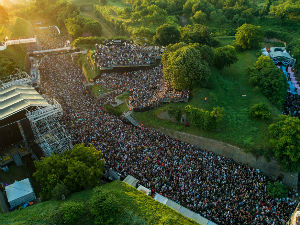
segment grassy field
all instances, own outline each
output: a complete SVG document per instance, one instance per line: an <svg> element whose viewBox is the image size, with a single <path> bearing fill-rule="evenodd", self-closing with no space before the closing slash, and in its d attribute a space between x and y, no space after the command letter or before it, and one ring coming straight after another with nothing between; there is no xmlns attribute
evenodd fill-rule
<svg viewBox="0 0 300 225"><path fill-rule="evenodd" d="M170 224L194 225L199 224L183 216L172 209L156 201L123 182L116 181L95 188L94 190L86 190L81 192L75 193L65 201L56 201L52 200L40 203L24 209L17 210L7 214L1 214L0 219L0 224L15 225L40 225L53 224L53 216L62 204L73 201L83 203L87 210L89 209L90 199L98 192L105 196L113 196L116 202L111 202L112 205L116 204L141 222L137 224L151 224L155 225ZM88 212L75 224L85 225L94 224L93 219ZM111 218L114 223L112 224L129 224L124 222L122 217L117 218Z"/></svg>
<svg viewBox="0 0 300 225"><path fill-rule="evenodd" d="M257 60L256 51L246 51L238 54L239 61L228 68L221 71L213 69L210 81L209 88L195 88L192 91L192 97L188 103L175 103L164 106L154 110L142 113L134 113L136 119L148 126L157 127L163 127L190 133L230 143L246 149L250 149L260 155L259 149L266 148L267 140L266 134L269 123L251 120L248 115L248 109L254 104L262 102L267 104L272 110L272 117L275 118L280 114L279 110L271 105L267 99L260 93L251 87L248 81L246 68ZM190 104L197 107L210 110L214 107L219 106L224 107L225 111L224 121L216 131L206 131L200 130L194 127L186 127L182 124L160 119L156 116L165 111L169 105L182 108L187 104ZM203 101L207 96L207 102Z"/></svg>
<svg viewBox="0 0 300 225"><path fill-rule="evenodd" d="M91 95L95 98L99 97L98 96L103 94L109 91L109 90L98 85L91 85L93 86L89 86L89 91Z"/></svg>

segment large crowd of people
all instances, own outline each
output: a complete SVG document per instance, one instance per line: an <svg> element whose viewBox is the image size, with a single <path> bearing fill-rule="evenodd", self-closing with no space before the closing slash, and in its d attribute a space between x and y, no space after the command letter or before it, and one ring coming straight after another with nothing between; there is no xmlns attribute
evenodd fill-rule
<svg viewBox="0 0 300 225"><path fill-rule="evenodd" d="M144 127L136 127L123 122L120 118L104 112L103 106L114 98L113 94L97 99L90 96L84 86L85 78L80 68L72 60L70 55L63 55L59 56L50 56L40 64L41 78L41 91L58 100L64 110L62 122L70 133L74 143L90 143L103 152L106 162L106 168L112 168L124 176L131 175L138 179L140 184L152 190L152 193L159 193L200 214L206 218L220 225L236 225L245 224L270 225L285 224L298 203L293 198L294 193L290 192L288 197L280 199L274 199L267 195L266 187L269 180L261 171L207 151L167 136L153 129ZM142 88L141 84L128 85L128 83L136 81L125 74L122 78L107 74L107 79L103 77L97 81L103 86L120 88L125 90L136 87ZM50 43L51 36L44 38L41 44ZM55 37L58 47L65 40ZM147 74L145 79L162 79ZM143 101L144 97L135 93L139 100ZM159 68L153 68L154 75ZM143 75L141 79L135 82L143 82Z"/></svg>
<svg viewBox="0 0 300 225"><path fill-rule="evenodd" d="M107 73L103 73L94 81L99 85L108 89L119 90L130 93L129 102L130 108L135 109L139 109L141 110L147 107L150 107L161 102L171 102L188 101L189 95L189 91L177 91L171 88L163 79L162 70L160 65L156 67L151 68L130 72L119 73L115 72Z"/></svg>
<svg viewBox="0 0 300 225"><path fill-rule="evenodd" d="M96 51L93 56L96 64L100 69L113 67L124 66L133 66L148 65L155 62L157 58L159 58L161 53L161 49L156 46L144 46L138 45L128 41L121 41L110 40L105 43L101 44L96 44Z"/></svg>

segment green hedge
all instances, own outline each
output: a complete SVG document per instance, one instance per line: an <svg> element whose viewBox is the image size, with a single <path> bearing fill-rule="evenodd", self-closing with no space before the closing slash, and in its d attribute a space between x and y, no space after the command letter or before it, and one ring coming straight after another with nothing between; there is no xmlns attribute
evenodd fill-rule
<svg viewBox="0 0 300 225"><path fill-rule="evenodd" d="M254 105L250 108L249 113L250 118L255 119L262 120L266 120L270 119L271 115L271 112L267 105L263 103L259 103Z"/></svg>

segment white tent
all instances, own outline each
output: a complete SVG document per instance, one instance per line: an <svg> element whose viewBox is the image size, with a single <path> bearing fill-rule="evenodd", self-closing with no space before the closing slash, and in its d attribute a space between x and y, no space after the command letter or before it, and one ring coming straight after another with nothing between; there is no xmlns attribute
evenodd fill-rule
<svg viewBox="0 0 300 225"><path fill-rule="evenodd" d="M5 187L5 191L7 196L8 201L11 207L15 207L22 204L33 200L37 198L36 197L30 182L28 178L25 179L20 181L16 181L12 184Z"/></svg>

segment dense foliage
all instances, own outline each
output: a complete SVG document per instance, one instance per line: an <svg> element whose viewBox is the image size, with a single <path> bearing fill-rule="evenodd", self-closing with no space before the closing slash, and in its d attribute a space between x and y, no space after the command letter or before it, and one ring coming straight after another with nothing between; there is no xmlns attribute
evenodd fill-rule
<svg viewBox="0 0 300 225"><path fill-rule="evenodd" d="M176 44L168 46L162 56L162 60L164 77L171 85L175 90L191 89L196 83L203 82L205 83L208 79L210 74L210 70L207 61L203 59L201 52L197 46L198 45L192 44L187 45L187 44L181 42Z"/></svg>
<svg viewBox="0 0 300 225"><path fill-rule="evenodd" d="M237 62L238 58L237 57L237 53L234 47L229 45L226 46L217 48L216 48L214 52L214 64L217 68L221 69L234 63Z"/></svg>
<svg viewBox="0 0 300 225"><path fill-rule="evenodd" d="M219 123L223 120L224 116L224 109L220 107L214 107L212 111L209 111L188 105L185 108L185 112L187 113L188 117L189 120L191 124L199 128L204 130L208 130L215 129Z"/></svg>
<svg viewBox="0 0 300 225"><path fill-rule="evenodd" d="M79 144L74 146L72 150L66 152L61 155L54 154L50 157L43 158L41 161L35 161L36 171L33 176L40 185L41 187L41 195L45 197L50 197L52 192L56 185L60 183L65 185L67 189L71 192L82 190L85 188L94 186L99 184L100 180L103 175L104 169L104 161L102 153L91 146L89 147L85 147L84 144Z"/></svg>
<svg viewBox="0 0 300 225"><path fill-rule="evenodd" d="M201 45L208 45L212 46L217 44L215 40L213 39L211 34L207 28L208 27L198 24L194 24L196 25L187 25L185 26L180 28L181 41L182 41L186 43L198 43Z"/></svg>
<svg viewBox="0 0 300 225"><path fill-rule="evenodd" d="M239 47L243 49L250 49L259 47L259 44L263 37L261 27L250 24L243 24L242 26L237 29L237 32L235 36L236 40L235 39L235 44Z"/></svg>
<svg viewBox="0 0 300 225"><path fill-rule="evenodd" d="M285 185L277 181L273 183L269 182L268 183L267 188L267 192L270 197L275 198L283 198L288 196L289 188Z"/></svg>
<svg viewBox="0 0 300 225"><path fill-rule="evenodd" d="M91 18L84 17L79 15L80 16L72 17L71 17L65 20L65 25L68 32L73 38L76 38L80 36L101 36L101 31L102 31L100 23L95 20Z"/></svg>
<svg viewBox="0 0 300 225"><path fill-rule="evenodd" d="M39 203L35 206L20 210L16 210L9 213L1 214L0 219L0 224L23 225L38 225L42 224L46 225L69 224L73 225L77 224L92 225L105 221L107 222L102 224L137 225L155 224L158 225L174 224L183 225L196 225L196 222L183 216L167 206L162 204L150 197L123 182L115 181L97 187L93 189L86 190L72 194L71 196L64 201L51 200ZM116 212L121 212L117 216Z"/></svg>
<svg viewBox="0 0 300 225"><path fill-rule="evenodd" d="M285 116L287 115L281 115L279 120L269 126L270 143L272 147L273 153L275 157L285 170L292 171L299 171L300 167L300 153L299 149L300 143L300 122L299 118L295 117Z"/></svg>
<svg viewBox="0 0 300 225"><path fill-rule="evenodd" d="M171 44L177 43L179 41L180 37L180 33L177 27L174 26L169 24L164 24L157 28L156 33L157 34L153 37L156 44L165 46Z"/></svg>
<svg viewBox="0 0 300 225"><path fill-rule="evenodd" d="M254 105L250 108L249 113L250 118L255 119L262 120L266 120L270 119L271 115L271 112L267 105L263 103L259 103Z"/></svg>
<svg viewBox="0 0 300 225"><path fill-rule="evenodd" d="M280 69L276 67L272 60L269 57L261 55L258 59L254 65L248 68L249 79L252 85L258 87L261 92L275 105L280 109L285 99L287 92L287 82L285 77L283 73Z"/></svg>

